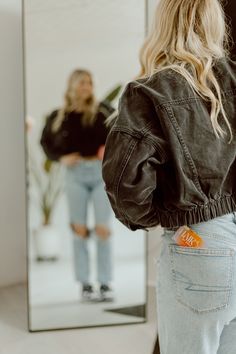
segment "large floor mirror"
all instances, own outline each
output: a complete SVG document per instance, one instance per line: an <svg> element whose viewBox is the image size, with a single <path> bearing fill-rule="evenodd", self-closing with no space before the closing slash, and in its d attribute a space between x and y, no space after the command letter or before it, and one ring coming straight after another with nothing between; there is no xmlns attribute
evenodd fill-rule
<svg viewBox="0 0 236 354"><path fill-rule="evenodd" d="M26 127L28 223L28 296L29 330L34 331L141 323L146 322L147 290L147 234L142 230L132 232L117 220L107 202L103 186L95 193L94 184L100 184L102 152L103 144L96 152L97 159L86 159L86 156L95 156L93 150L101 128L100 124L96 134L81 135L78 128L85 116L92 117L99 111L101 120L116 114L119 98L126 83L136 77L140 69L138 58L140 48L146 35L147 21L147 0L46 0L24 0L24 50ZM79 151L82 160L78 159L69 165L56 154L47 153L46 143L50 129L57 135L63 125L70 120L74 127L72 139L76 147L78 142L83 140L89 153L85 156ZM72 171L82 168L79 161L83 161L83 182L86 187L87 194L73 187L76 183ZM82 214L88 231L81 237L73 221ZM96 228L97 218L108 223L110 232L107 236ZM57 148L62 151L69 134L64 132L57 141ZM69 106L74 114L73 121L64 114ZM74 104L77 99L79 108ZM80 110L83 105L86 109Z"/></svg>

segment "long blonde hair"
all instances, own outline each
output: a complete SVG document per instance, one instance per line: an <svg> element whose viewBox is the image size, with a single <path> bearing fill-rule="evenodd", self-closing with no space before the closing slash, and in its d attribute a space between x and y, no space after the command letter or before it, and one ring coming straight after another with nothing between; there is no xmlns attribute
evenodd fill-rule
<svg viewBox="0 0 236 354"><path fill-rule="evenodd" d="M221 127L218 121L218 115L221 112L231 135L230 144L233 136L231 127L226 115L223 105L220 87L212 68L218 59L229 57L230 53L231 31L230 23L226 21L226 17L220 0L159 0L159 4L157 5L150 32L141 48L140 55L141 71L137 78L150 78L153 74L170 68L179 73L186 79L193 89L205 100L211 101L211 111L210 118L217 138L222 137L227 134ZM212 91L212 85L215 90L216 94Z"/></svg>
<svg viewBox="0 0 236 354"><path fill-rule="evenodd" d="M93 124L96 114L98 107L98 102L96 99L94 94L92 93L90 97L85 100L81 100L78 94L77 87L79 82L84 75L88 76L93 84L92 75L88 70L82 69L78 69L73 71L69 78L67 88L64 97L64 104L61 109L58 110L57 116L52 126L52 130L55 132L59 129L62 123L66 116L66 114L72 112L72 111L83 112L82 119L81 118L82 124L86 125Z"/></svg>

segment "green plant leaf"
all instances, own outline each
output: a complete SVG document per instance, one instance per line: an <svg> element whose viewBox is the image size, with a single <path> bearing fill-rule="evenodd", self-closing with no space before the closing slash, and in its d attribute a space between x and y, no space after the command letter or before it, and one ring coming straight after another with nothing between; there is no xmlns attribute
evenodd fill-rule
<svg viewBox="0 0 236 354"><path fill-rule="evenodd" d="M46 173L50 173L52 166L53 162L51 160L47 159L45 159L44 164L44 169Z"/></svg>
<svg viewBox="0 0 236 354"><path fill-rule="evenodd" d="M118 95L122 87L122 86L123 85L119 84L107 94L105 98L104 96L104 100L106 100L110 102L111 103Z"/></svg>

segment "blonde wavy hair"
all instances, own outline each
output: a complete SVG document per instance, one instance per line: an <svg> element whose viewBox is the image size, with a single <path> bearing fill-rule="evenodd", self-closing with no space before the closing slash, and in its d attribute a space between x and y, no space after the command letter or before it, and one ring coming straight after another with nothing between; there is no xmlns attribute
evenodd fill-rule
<svg viewBox="0 0 236 354"><path fill-rule="evenodd" d="M150 78L153 74L170 68L179 73L184 77L195 91L205 100L211 102L211 112L210 117L217 139L227 134L221 127L218 121L220 111L231 135L230 143L233 137L232 130L223 106L220 87L216 77L212 69L218 59L229 57L232 38L231 35L231 25L224 12L222 1L218 0L159 0L152 23L151 30L146 39L141 49L140 54L141 71L137 78Z"/></svg>
<svg viewBox="0 0 236 354"><path fill-rule="evenodd" d="M77 69L72 72L69 78L66 91L64 97L64 104L61 109L59 109L55 120L52 125L52 130L55 132L60 128L62 123L65 118L67 113L74 111L81 112L82 110L83 114L81 120L83 125L89 125L93 124L96 116L97 109L99 104L95 97L93 93L86 100L82 100L78 93L77 87L80 81L85 75L89 77L93 85L92 74L87 70L81 69Z"/></svg>

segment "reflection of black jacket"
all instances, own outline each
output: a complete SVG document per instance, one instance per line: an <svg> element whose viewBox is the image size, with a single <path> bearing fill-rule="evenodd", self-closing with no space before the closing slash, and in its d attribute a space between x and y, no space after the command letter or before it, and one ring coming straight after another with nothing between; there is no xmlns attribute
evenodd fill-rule
<svg viewBox="0 0 236 354"><path fill-rule="evenodd" d="M210 119L210 105L194 92L184 77L170 69L154 74L149 83L142 79L128 83L119 101L118 116L107 137L103 162L103 178L105 182L105 188L116 217L131 230L146 229L160 225L164 227L174 227L202 222L231 212L236 211L236 62L229 59L220 59L215 66L214 70L222 90L224 107L233 131L233 142L228 145L229 133L224 140L216 138ZM228 130L220 113L219 122L228 133Z"/></svg>
<svg viewBox="0 0 236 354"><path fill-rule="evenodd" d="M66 115L59 130L54 133L52 130L52 125L57 116L58 110L53 111L47 118L41 137L40 142L47 157L51 160L59 160L60 157L69 153L78 152L83 156L96 155L99 147L105 144L107 135L110 129L104 124L104 120L114 112L114 108L106 101L101 101L99 107L94 124L91 126L83 126L81 123L81 113L75 112L66 113Z"/></svg>

